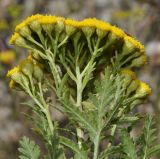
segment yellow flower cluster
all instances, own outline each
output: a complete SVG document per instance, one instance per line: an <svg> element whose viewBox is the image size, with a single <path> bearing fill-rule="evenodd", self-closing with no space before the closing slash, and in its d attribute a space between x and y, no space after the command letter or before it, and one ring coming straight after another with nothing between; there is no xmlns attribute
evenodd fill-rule
<svg viewBox="0 0 160 159"><path fill-rule="evenodd" d="M142 53L146 52L145 51L144 45L143 45L138 41L134 39L130 36L126 36L125 35L124 40L129 42L137 48L141 50Z"/></svg>
<svg viewBox="0 0 160 159"><path fill-rule="evenodd" d="M10 77L14 74L20 72L20 70L19 66L17 66L12 69L8 71L7 76L8 77Z"/></svg>
<svg viewBox="0 0 160 159"><path fill-rule="evenodd" d="M79 28L80 27L80 23L77 21L71 19L67 19L64 21L66 25L70 25L74 27Z"/></svg>
<svg viewBox="0 0 160 159"><path fill-rule="evenodd" d="M147 93L147 95L151 94L151 88L149 87L150 86L143 82L140 82L140 86L138 92L143 93L146 95Z"/></svg>
<svg viewBox="0 0 160 159"><path fill-rule="evenodd" d="M44 69L42 64L34 60L33 55L32 51L31 53L30 51L29 54L26 58L27 59L25 59L19 63L20 64L16 66L10 70L8 72L6 76L10 78L11 78L9 85L10 88L14 88L17 87L17 88L22 85L23 85L23 81L24 79L27 83L28 82L28 78L34 77L33 78L38 81L42 81L43 79L43 69Z"/></svg>
<svg viewBox="0 0 160 159"><path fill-rule="evenodd" d="M20 30L26 26L27 26L32 22L37 21L41 24L54 24L60 21L67 25L71 25L72 26L80 29L84 27L91 27L97 29L99 29L106 32L111 32L117 36L118 37L125 40L123 42L128 41L136 48L140 49L141 52L144 52L144 46L138 41L124 33L124 31L119 28L115 26L113 26L106 22L99 20L98 20L95 18L91 18L85 19L81 21L78 21L70 19L65 19L61 17L54 16L48 15L43 15L37 14L35 15L31 15L33 16L29 17L17 26L15 30L16 33L14 34L13 35L10 41L11 44L14 43L17 38L18 38Z"/></svg>
<svg viewBox="0 0 160 159"><path fill-rule="evenodd" d="M13 62L14 61L16 56L15 57L15 52L11 50L7 50L7 51L0 52L0 61L5 64L9 64Z"/></svg>
<svg viewBox="0 0 160 159"><path fill-rule="evenodd" d="M11 44L15 43L16 40L20 37L19 33L15 32L12 36L9 42Z"/></svg>
<svg viewBox="0 0 160 159"><path fill-rule="evenodd" d="M150 93L151 95L151 88L147 84L143 82L138 79L137 78L135 72L131 71L133 70L127 69L123 69L119 72L123 75L125 75L125 83L127 87L127 91L131 93L133 91L135 91L135 97L142 98L148 96ZM128 78L129 77L131 78Z"/></svg>
<svg viewBox="0 0 160 159"><path fill-rule="evenodd" d="M37 20L44 17L42 16L44 15L37 14L35 15L33 15L29 17L24 21L23 21L18 25L16 26L15 31L18 32L25 26L26 26L32 22L32 21Z"/></svg>
<svg viewBox="0 0 160 159"><path fill-rule="evenodd" d="M51 15L44 17L44 16L38 20L41 24L53 24L57 22L57 17L56 16L52 16Z"/></svg>

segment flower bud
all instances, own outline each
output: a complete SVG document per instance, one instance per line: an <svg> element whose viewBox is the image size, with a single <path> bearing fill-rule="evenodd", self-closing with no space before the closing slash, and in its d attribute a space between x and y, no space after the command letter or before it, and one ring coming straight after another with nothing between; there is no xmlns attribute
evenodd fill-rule
<svg viewBox="0 0 160 159"><path fill-rule="evenodd" d="M143 82L140 82L140 84L136 92L136 93L135 97L142 98L146 97L147 95L151 94L151 88L149 87L150 86Z"/></svg>
<svg viewBox="0 0 160 159"><path fill-rule="evenodd" d="M55 27L55 32L59 34L63 31L65 26L64 27L64 22L60 20L58 21L57 22L57 23Z"/></svg>
<svg viewBox="0 0 160 159"><path fill-rule="evenodd" d="M132 80L132 81L128 87L127 90L127 95L129 95L133 92L136 91L137 87L138 89L139 83L141 81L137 80Z"/></svg>
<svg viewBox="0 0 160 159"><path fill-rule="evenodd" d="M130 36L125 36L124 38L124 42L122 50L122 54L126 55L135 51L138 51L144 53L145 51L144 47L141 43Z"/></svg>
<svg viewBox="0 0 160 159"><path fill-rule="evenodd" d="M25 39L20 36L15 40L15 45L22 47L26 47L27 45Z"/></svg>
<svg viewBox="0 0 160 159"><path fill-rule="evenodd" d="M74 33L75 33L76 29L75 27L70 25L66 25L65 30L67 35L70 36Z"/></svg>
<svg viewBox="0 0 160 159"><path fill-rule="evenodd" d="M93 27L84 26L83 28L82 26L82 30L86 37L90 37L94 34L95 30L95 28Z"/></svg>
<svg viewBox="0 0 160 159"><path fill-rule="evenodd" d="M29 77L31 77L33 73L33 62L31 61L32 60L26 59L20 63L20 68L23 73Z"/></svg>
<svg viewBox="0 0 160 159"><path fill-rule="evenodd" d="M7 77L9 77L16 83L20 84L21 85L25 83L26 84L28 80L26 78L22 73L21 71L20 73L20 69L19 66L17 66L15 67L9 71L8 70ZM13 84L13 83L14 82L10 83ZM24 80L25 79L27 80Z"/></svg>
<svg viewBox="0 0 160 159"><path fill-rule="evenodd" d="M147 56L143 54L144 55L142 55L139 57L132 60L130 67L138 67L142 65L146 64L147 60Z"/></svg>
<svg viewBox="0 0 160 159"><path fill-rule="evenodd" d="M97 36L101 39L105 37L107 34L107 32L103 30L97 28L96 31Z"/></svg>
<svg viewBox="0 0 160 159"><path fill-rule="evenodd" d="M15 81L17 83L21 84L22 80L22 73L21 72L17 72L11 75L11 79Z"/></svg>
<svg viewBox="0 0 160 159"><path fill-rule="evenodd" d="M109 32L108 36L108 40L107 43L112 44L116 42L117 39L118 41L118 37L112 32Z"/></svg>
<svg viewBox="0 0 160 159"><path fill-rule="evenodd" d="M51 34L52 30L53 32L54 26L53 24L42 24L42 27L45 32L49 34Z"/></svg>
<svg viewBox="0 0 160 159"><path fill-rule="evenodd" d="M44 76L43 69L42 71L42 66L38 64L37 64L33 66L35 67L34 68L33 77L39 82L41 82L43 80Z"/></svg>
<svg viewBox="0 0 160 159"><path fill-rule="evenodd" d="M117 37L115 38L117 39L123 39L125 35L124 31L119 28L115 26L112 26L111 29L112 34Z"/></svg>
<svg viewBox="0 0 160 159"><path fill-rule="evenodd" d="M136 48L132 43L127 40L126 39L123 45L122 52L122 54L126 55L135 51L136 49Z"/></svg>
<svg viewBox="0 0 160 159"><path fill-rule="evenodd" d="M120 73L121 73L121 74L124 78L124 82L125 86L128 86L131 82L132 80L136 79L136 74L132 71L128 69L122 69Z"/></svg>
<svg viewBox="0 0 160 159"><path fill-rule="evenodd" d="M30 23L30 28L35 32L41 32L41 28L42 29L39 21L37 20L35 20Z"/></svg>
<svg viewBox="0 0 160 159"><path fill-rule="evenodd" d="M31 36L31 32L28 26L24 26L20 31L20 34L25 37Z"/></svg>
<svg viewBox="0 0 160 159"><path fill-rule="evenodd" d="M17 66L8 71L7 75L5 76L9 77L13 76L11 75L20 71L19 66Z"/></svg>

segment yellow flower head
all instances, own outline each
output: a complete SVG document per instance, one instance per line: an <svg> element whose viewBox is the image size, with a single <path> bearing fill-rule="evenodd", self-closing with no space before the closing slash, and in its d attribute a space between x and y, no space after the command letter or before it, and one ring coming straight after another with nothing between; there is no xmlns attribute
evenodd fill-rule
<svg viewBox="0 0 160 159"><path fill-rule="evenodd" d="M122 74L131 76L133 78L131 79L136 79L136 75L135 72L131 71L133 70L127 69L122 69L121 72Z"/></svg>
<svg viewBox="0 0 160 159"><path fill-rule="evenodd" d="M16 26L15 31L18 32L24 27L30 23L35 20L37 20L43 17L43 15L37 14L35 15L33 15L29 17L25 20L21 22L21 23Z"/></svg>
<svg viewBox="0 0 160 159"><path fill-rule="evenodd" d="M134 37L129 36L126 36L125 35L124 40L129 42L137 48L142 52L145 52L145 49L143 45L138 41L133 38Z"/></svg>
<svg viewBox="0 0 160 159"><path fill-rule="evenodd" d="M97 23L96 18L87 18L89 19L85 19L79 22L81 27L96 27L96 21Z"/></svg>
<svg viewBox="0 0 160 159"><path fill-rule="evenodd" d="M44 17L44 16L40 14L35 14L37 15L33 15L29 17L25 20L26 24L28 24L35 20L38 20Z"/></svg>
<svg viewBox="0 0 160 159"><path fill-rule="evenodd" d="M26 26L26 21L24 21L22 22L16 26L15 31L18 32L22 29L20 28L22 28Z"/></svg>
<svg viewBox="0 0 160 159"><path fill-rule="evenodd" d="M106 31L110 31L111 29L111 25L109 23L99 20L98 20L95 18L89 18L87 19L86 19L80 22L80 26L83 27L87 27L85 26L89 27L93 27Z"/></svg>
<svg viewBox="0 0 160 159"><path fill-rule="evenodd" d="M145 83L140 81L139 86L136 92L135 97L142 98L143 98L149 95L150 93L151 95L151 88L149 87L150 86Z"/></svg>
<svg viewBox="0 0 160 159"><path fill-rule="evenodd" d="M80 26L80 22L79 22L75 20L70 19L66 19L65 22L66 25L70 25L74 27L79 28Z"/></svg>
<svg viewBox="0 0 160 159"><path fill-rule="evenodd" d="M140 82L140 87L139 87L141 92L145 92L147 95L151 94L151 89L148 84L144 83L145 82Z"/></svg>
<svg viewBox="0 0 160 159"><path fill-rule="evenodd" d="M47 16L44 16L38 19L41 24L52 24L56 23L57 19L57 17L49 15L45 15Z"/></svg>
<svg viewBox="0 0 160 159"><path fill-rule="evenodd" d="M97 28L108 32L109 31L111 31L111 27L112 27L109 23L102 21L96 19L96 26Z"/></svg>
<svg viewBox="0 0 160 159"><path fill-rule="evenodd" d="M11 51L13 50L9 50L7 51L1 52L0 55L0 61L4 63L8 64L14 61L15 59L15 52Z"/></svg>
<svg viewBox="0 0 160 159"><path fill-rule="evenodd" d="M116 35L121 38L124 38L126 35L123 30L122 30L119 28L115 26L112 26L111 31Z"/></svg>
<svg viewBox="0 0 160 159"><path fill-rule="evenodd" d="M19 66L17 66L12 69L8 71L7 76L8 77L10 77L14 74L20 72L20 70Z"/></svg>
<svg viewBox="0 0 160 159"><path fill-rule="evenodd" d="M9 42L10 44L14 44L18 37L20 37L20 35L19 34L15 32L12 36Z"/></svg>

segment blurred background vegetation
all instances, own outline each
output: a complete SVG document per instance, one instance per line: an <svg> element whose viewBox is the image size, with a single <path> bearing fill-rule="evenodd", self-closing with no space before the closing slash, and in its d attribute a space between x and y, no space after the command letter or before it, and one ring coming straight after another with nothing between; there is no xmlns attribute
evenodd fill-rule
<svg viewBox="0 0 160 159"><path fill-rule="evenodd" d="M160 0L0 0L0 159L16 159L18 154L17 148L18 146L18 140L24 135L29 136L39 142L38 139L31 129L31 124L21 112L28 113L32 113L26 108L19 103L25 102L27 97L22 93L10 90L8 85L8 81L5 76L8 70L25 57L25 50L13 47L8 44L8 40L13 32L14 29L17 24L26 17L36 13L49 14L73 18L79 20L89 17L95 17L109 22L122 28L126 32L136 38L145 45L148 58L148 64L141 69L135 71L139 74L139 78L143 81L149 83L153 91L152 95L150 97L148 102L137 109L141 114L150 113L156 115L158 142L160 142ZM62 117L54 113L52 115L61 119Z"/></svg>

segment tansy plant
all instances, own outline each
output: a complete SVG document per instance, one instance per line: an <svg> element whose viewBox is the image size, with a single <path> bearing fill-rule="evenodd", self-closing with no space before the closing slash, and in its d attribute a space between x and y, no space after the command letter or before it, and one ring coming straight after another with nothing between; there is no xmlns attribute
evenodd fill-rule
<svg viewBox="0 0 160 159"><path fill-rule="evenodd" d="M155 145L155 132L151 116L147 116L142 132L136 137L131 136L131 132L141 117L133 112L134 107L145 101L151 90L148 85L137 79L136 74L133 72L134 68L138 67L146 63L146 58L144 46L139 42L125 33L120 29L105 22L92 18L87 19L80 21L47 15L36 15L29 17L17 26L13 35L10 40L10 44L28 49L29 56L17 66L8 72L7 76L11 79L10 83L10 87L24 92L34 100L34 105L27 104L34 113L34 116L29 116L35 126L33 130L42 137L46 151L42 154L38 145L25 136L20 142L20 159L64 159L68 158L75 159L86 159L90 158L97 159L148 159L160 150L160 145ZM50 108L54 107L62 113L63 113L67 121L67 126L60 126L58 121L53 120ZM53 91L61 105L53 105L52 99Z"/></svg>

